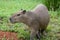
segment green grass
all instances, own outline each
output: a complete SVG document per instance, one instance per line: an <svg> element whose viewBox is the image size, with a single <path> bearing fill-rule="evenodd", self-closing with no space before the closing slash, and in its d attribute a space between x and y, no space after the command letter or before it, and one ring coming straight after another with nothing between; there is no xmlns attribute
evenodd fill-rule
<svg viewBox="0 0 60 40"><path fill-rule="evenodd" d="M9 17L13 14L21 9L23 9L30 10L34 8L37 4L42 3L42 1L40 0L0 0L0 30L6 31L10 31L13 32L13 31L18 33L18 37L23 37L27 39L25 40L29 40L29 31L25 31L26 29L25 30L26 25L21 23L20 24L18 23L14 24L14 25L9 23ZM51 17L50 22L46 31L47 31L47 35L42 37L41 40L58 40L57 34L59 34L56 32L60 32L60 16L59 15L60 11L59 14L56 10L56 12L52 11L49 11L50 15L50 19Z"/></svg>

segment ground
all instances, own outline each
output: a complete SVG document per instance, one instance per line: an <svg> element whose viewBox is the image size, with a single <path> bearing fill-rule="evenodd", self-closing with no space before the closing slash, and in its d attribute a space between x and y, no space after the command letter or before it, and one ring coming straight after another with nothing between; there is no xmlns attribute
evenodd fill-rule
<svg viewBox="0 0 60 40"><path fill-rule="evenodd" d="M21 37L27 40L29 40L29 31L26 31L25 29L26 25L22 23L11 24L9 21L10 16L21 9L31 10L38 4L43 3L41 1L35 0L36 1L30 0L0 0L0 30L7 32L6 31L10 32L14 32L17 33L17 37L20 38ZM60 17L57 13L59 12L55 11L57 12L51 11L49 11L50 16L50 20L47 30L46 28L47 35L46 36L42 36L41 39L42 40L60 40Z"/></svg>

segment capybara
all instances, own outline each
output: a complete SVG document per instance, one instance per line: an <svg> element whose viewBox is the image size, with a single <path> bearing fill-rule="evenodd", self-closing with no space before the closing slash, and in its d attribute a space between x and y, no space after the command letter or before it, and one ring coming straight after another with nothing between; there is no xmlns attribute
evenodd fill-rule
<svg viewBox="0 0 60 40"><path fill-rule="evenodd" d="M27 25L28 25L29 28L31 32L30 35L30 40L34 40L34 38L36 35L37 33L37 36L39 39L40 40L40 34L41 32L42 34L45 29L46 29L50 19L50 17L48 13L48 10L46 6L42 4L38 4L40 5L37 5L34 9L30 11L22 10L14 14L10 17L10 21L13 23L23 23ZM40 33L39 33L39 32L40 32Z"/></svg>

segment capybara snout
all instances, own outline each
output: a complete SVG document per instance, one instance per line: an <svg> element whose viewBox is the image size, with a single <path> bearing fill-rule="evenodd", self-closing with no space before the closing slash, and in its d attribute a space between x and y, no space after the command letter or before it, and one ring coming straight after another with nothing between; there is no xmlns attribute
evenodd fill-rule
<svg viewBox="0 0 60 40"><path fill-rule="evenodd" d="M14 17L13 19L12 17L9 19L11 23L15 23Z"/></svg>

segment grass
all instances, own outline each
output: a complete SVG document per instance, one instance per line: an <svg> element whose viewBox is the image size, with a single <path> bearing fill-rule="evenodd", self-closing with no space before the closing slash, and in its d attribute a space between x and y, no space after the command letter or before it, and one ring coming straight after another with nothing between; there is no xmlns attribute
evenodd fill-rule
<svg viewBox="0 0 60 40"><path fill-rule="evenodd" d="M38 1L38 0L0 0L0 30L3 30L3 31L12 31L13 32L13 31L18 33L18 37L23 37L26 38L26 40L29 40L29 31L25 31L26 30L25 27L26 27L26 25L22 23L19 24L19 23L17 23L13 25L13 24L11 24L9 23L9 18L13 14L21 9L26 9L26 10L30 10L33 9L36 5L43 2L41 0ZM50 17L51 19L50 19L50 22L46 31L47 31L47 35L42 37L41 40L58 40L60 36L59 37L57 36L58 32L60 32L60 16L58 16L60 12L59 13L57 11L55 12L54 11L49 11L50 14ZM57 13L58 13L58 14Z"/></svg>

